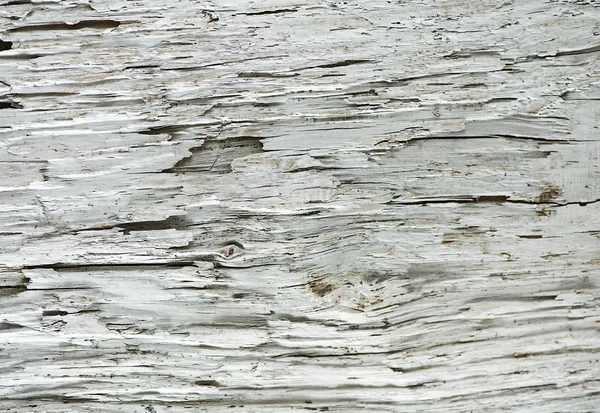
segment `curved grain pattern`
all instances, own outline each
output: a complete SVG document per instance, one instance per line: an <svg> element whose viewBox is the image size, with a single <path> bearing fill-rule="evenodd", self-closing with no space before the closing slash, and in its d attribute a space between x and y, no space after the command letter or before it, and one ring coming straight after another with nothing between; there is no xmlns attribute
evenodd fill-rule
<svg viewBox="0 0 600 413"><path fill-rule="evenodd" d="M600 406L600 85L599 80L600 10L596 1L289 1L241 1L4 0L0 9L0 410L14 412L290 412L294 411L381 412L593 412Z"/></svg>

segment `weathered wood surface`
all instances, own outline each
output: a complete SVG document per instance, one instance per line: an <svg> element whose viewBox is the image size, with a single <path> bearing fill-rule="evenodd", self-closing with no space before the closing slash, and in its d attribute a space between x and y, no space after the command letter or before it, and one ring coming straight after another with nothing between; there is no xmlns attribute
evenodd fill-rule
<svg viewBox="0 0 600 413"><path fill-rule="evenodd" d="M169 412L192 411L286 412L291 411L447 412L480 411L592 412L600 409L600 63L600 11L597 1L263 1L54 1L4 0L0 7L0 410L15 412Z"/></svg>

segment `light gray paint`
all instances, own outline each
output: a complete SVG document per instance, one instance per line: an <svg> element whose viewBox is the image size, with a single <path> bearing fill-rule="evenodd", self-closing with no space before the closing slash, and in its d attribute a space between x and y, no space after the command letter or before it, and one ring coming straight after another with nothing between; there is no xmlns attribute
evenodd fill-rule
<svg viewBox="0 0 600 413"><path fill-rule="evenodd" d="M0 8L0 387L0 410L15 412L289 412L293 411L384 412L593 412L600 406L600 82L600 11L598 1L286 1L28 1L4 0Z"/></svg>

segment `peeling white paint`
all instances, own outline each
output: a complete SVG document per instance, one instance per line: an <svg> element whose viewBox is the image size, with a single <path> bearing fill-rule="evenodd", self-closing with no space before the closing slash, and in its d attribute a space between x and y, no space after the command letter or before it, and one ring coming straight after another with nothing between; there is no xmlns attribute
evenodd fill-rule
<svg viewBox="0 0 600 413"><path fill-rule="evenodd" d="M3 1L0 8L0 269L0 410L15 412L289 412L293 411L446 412L593 412L600 406L600 131L599 80L600 10L596 1L283 1Z"/></svg>

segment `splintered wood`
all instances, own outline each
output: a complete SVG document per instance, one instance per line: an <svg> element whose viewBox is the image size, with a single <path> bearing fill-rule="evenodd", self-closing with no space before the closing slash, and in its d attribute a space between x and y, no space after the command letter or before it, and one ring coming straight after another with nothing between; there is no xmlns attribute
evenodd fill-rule
<svg viewBox="0 0 600 413"><path fill-rule="evenodd" d="M250 1L0 0L0 259L0 410L8 412L257 412L592 412L600 408L600 6L597 1L541 0Z"/></svg>

